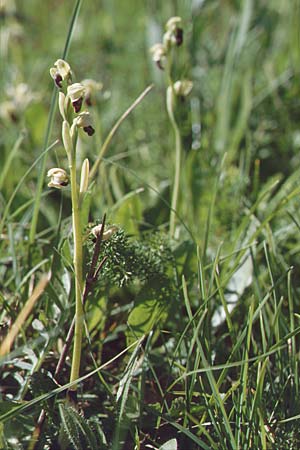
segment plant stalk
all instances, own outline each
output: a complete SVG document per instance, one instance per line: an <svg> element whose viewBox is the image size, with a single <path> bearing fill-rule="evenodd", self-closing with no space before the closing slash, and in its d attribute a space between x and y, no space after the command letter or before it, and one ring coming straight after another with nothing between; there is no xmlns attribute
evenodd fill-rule
<svg viewBox="0 0 300 450"><path fill-rule="evenodd" d="M82 299L83 289L83 262L82 239L82 235L78 197L78 193L76 175L76 162L75 155L70 155L70 161L69 165L70 171L71 196L72 206L73 242L74 240L74 254L73 258L75 278L75 326L74 339L72 363L70 379L70 382L74 382L79 376L81 356L84 314ZM77 391L76 383L71 389Z"/></svg>
<svg viewBox="0 0 300 450"><path fill-rule="evenodd" d="M180 183L181 149L181 138L179 129L175 119L174 112L174 101L175 95L173 89L173 85L170 85L167 89L166 97L166 101L168 116L172 126L174 132L175 142L175 170L173 187L171 203L170 218L170 236L173 240L175 233L175 228L176 212L178 200L179 188Z"/></svg>

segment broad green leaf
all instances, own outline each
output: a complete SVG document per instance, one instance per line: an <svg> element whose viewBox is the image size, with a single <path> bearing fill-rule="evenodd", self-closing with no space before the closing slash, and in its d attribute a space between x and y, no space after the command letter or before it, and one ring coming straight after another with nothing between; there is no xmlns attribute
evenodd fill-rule
<svg viewBox="0 0 300 450"><path fill-rule="evenodd" d="M151 330L165 318L167 314L167 309L170 299L168 290L163 287L159 280L153 280L145 285L138 296L136 305L128 316L128 323L129 329L126 334L127 340L127 345L129 345L137 339L144 335L148 334Z"/></svg>

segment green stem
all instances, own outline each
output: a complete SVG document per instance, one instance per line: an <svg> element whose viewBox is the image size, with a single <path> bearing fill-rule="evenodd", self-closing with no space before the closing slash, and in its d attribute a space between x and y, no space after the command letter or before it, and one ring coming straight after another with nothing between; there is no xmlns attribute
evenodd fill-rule
<svg viewBox="0 0 300 450"><path fill-rule="evenodd" d="M72 219L73 229L74 251L73 262L74 260L75 286L75 324L74 341L72 363L70 379L70 382L73 382L79 378L81 356L84 313L82 300L83 286L83 276L82 237L78 196L78 192L76 176L76 160L75 155L70 155L69 165L70 171L71 194L72 206ZM74 385L72 389L76 390L78 386Z"/></svg>
<svg viewBox="0 0 300 450"><path fill-rule="evenodd" d="M170 217L170 237L174 239L175 231L175 227L176 211L177 207L179 190L180 178L181 154L181 138L179 129L175 119L174 112L174 100L175 96L172 83L167 89L166 100L168 116L172 126L174 132L175 140L175 171L173 187L171 204Z"/></svg>

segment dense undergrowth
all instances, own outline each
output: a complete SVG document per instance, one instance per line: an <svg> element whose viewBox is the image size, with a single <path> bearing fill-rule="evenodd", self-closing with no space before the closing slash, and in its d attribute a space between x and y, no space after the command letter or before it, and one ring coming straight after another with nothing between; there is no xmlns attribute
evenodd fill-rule
<svg viewBox="0 0 300 450"><path fill-rule="evenodd" d="M300 213L300 41L298 1L180 1L152 2L74 1L0 0L1 65L0 118L0 413L0 448L9 449L214 449L296 449L300 446L299 423ZM58 190L48 188L47 170L58 166L67 170L65 144L61 138L62 120L75 120L68 108L65 119L57 109L58 89L48 73L60 57L69 62L74 82L91 78L98 83L87 107L93 118L94 135L88 136L78 131L76 170L80 173L82 162L88 157L93 175L79 200L81 220L85 225L82 233L85 316L79 380L69 379L74 363L71 337L63 363L57 368L74 317L76 300L72 208L74 197L68 185ZM182 17L183 43L158 61L164 70L157 68L148 49L162 41L168 18ZM192 92L167 100L176 80L193 80ZM180 173L178 198L176 192L176 173Z"/></svg>

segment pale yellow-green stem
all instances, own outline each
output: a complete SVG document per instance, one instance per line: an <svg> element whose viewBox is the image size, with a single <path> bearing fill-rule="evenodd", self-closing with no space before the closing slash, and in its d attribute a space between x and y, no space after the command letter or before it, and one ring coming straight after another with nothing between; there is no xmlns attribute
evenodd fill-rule
<svg viewBox="0 0 300 450"><path fill-rule="evenodd" d="M84 314L82 299L83 287L83 262L82 239L82 234L80 218L79 203L76 170L76 163L75 152L69 156L70 182L71 186L72 214L73 235L74 247L74 254L73 259L74 263L75 285L75 326L73 350L71 373L70 378L70 382L73 382L79 378L81 355ZM78 386L74 385L71 390L76 390Z"/></svg>
<svg viewBox="0 0 300 450"><path fill-rule="evenodd" d="M180 181L181 151L181 138L179 129L175 119L174 112L174 105L175 95L174 91L173 84L168 86L166 96L166 102L168 115L174 132L175 142L175 171L171 203L170 218L170 237L174 239L175 232L175 228L176 212L178 200L179 188Z"/></svg>
<svg viewBox="0 0 300 450"><path fill-rule="evenodd" d="M170 122L173 129L175 141L175 171L173 183L169 224L169 231L171 239L173 239L175 235L175 230L176 212L178 200L180 179L181 159L181 138L179 129L174 115L176 96L174 89L174 85L171 71L173 58L173 54L172 49L168 54L165 69L166 77L168 85L166 92L166 103L167 111Z"/></svg>

